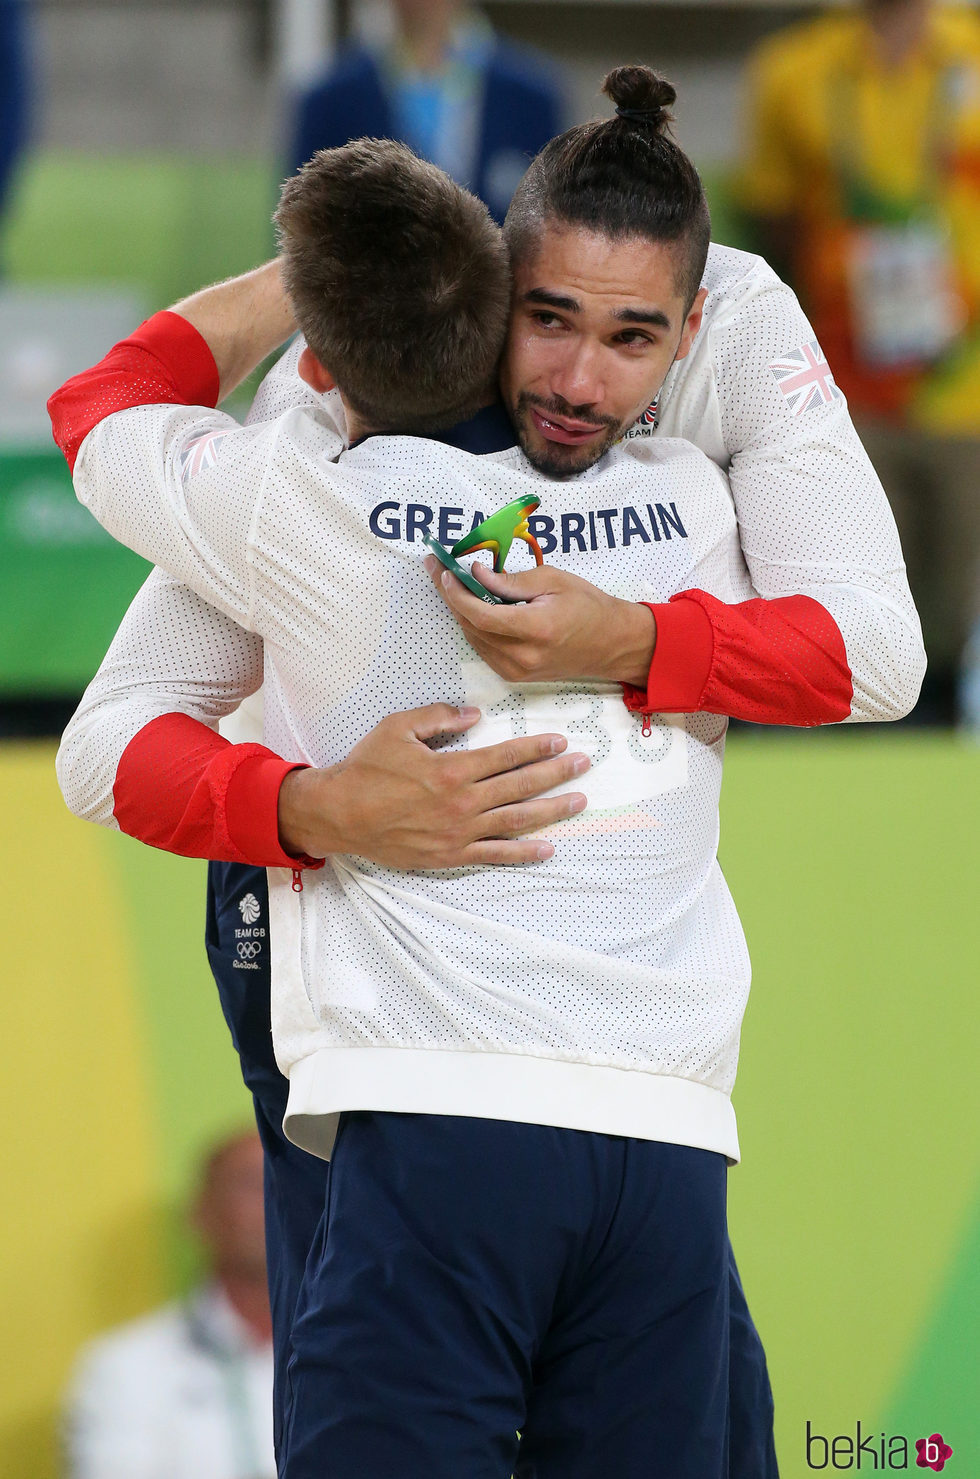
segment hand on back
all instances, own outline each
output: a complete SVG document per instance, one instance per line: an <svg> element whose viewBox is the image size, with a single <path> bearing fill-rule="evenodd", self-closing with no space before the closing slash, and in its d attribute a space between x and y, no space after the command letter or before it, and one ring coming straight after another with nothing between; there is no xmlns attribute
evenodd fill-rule
<svg viewBox="0 0 980 1479"><path fill-rule="evenodd" d="M543 793L589 769L588 756L564 753L568 742L559 734L522 737L480 749L439 752L425 742L438 736L466 731L479 722L480 710L437 704L388 716L367 734L338 766L293 771L285 777L279 800L280 841L289 854L316 857L349 852L400 869L443 869L464 866L544 861L555 852L551 842L526 836L584 809L587 798L579 792L546 798Z"/></svg>

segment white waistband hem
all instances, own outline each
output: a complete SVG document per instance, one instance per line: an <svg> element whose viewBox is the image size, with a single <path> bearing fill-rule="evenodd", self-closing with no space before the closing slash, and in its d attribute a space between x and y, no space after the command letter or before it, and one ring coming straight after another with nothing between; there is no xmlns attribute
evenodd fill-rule
<svg viewBox="0 0 980 1479"><path fill-rule="evenodd" d="M364 1047L320 1049L292 1067L284 1129L291 1142L324 1159L330 1158L340 1112L358 1110L453 1115L523 1122L686 1145L723 1153L733 1164L740 1159L735 1114L726 1092L682 1078L522 1055L485 1052Z"/></svg>

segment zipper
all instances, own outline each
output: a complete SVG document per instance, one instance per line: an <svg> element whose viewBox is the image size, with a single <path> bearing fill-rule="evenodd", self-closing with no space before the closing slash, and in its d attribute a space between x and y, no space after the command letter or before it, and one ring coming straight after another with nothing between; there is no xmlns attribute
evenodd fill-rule
<svg viewBox="0 0 980 1479"><path fill-rule="evenodd" d="M652 713L643 713L641 717L642 721L641 733L643 737L650 737L652 733Z"/></svg>
<svg viewBox="0 0 980 1479"><path fill-rule="evenodd" d="M312 1008L316 1011L313 995L310 971L308 932L308 921L306 917L306 900L300 870L293 869L293 892L298 894L297 904L299 912L300 949L299 954L299 972L304 992Z"/></svg>

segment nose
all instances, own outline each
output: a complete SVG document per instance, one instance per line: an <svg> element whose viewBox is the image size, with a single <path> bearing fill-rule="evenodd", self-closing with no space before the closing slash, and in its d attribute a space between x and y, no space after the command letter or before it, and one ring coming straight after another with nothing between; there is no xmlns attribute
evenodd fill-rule
<svg viewBox="0 0 980 1479"><path fill-rule="evenodd" d="M596 346L580 341L570 346L559 364L555 366L551 380L551 392L575 407L599 408L604 398L604 384L599 354Z"/></svg>

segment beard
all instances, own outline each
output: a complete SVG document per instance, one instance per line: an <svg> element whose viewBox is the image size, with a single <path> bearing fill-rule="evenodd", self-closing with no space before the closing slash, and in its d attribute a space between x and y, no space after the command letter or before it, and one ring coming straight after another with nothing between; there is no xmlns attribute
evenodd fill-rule
<svg viewBox="0 0 980 1479"><path fill-rule="evenodd" d="M585 408L572 406L559 397L547 399L522 391L509 411L522 451L534 468L548 477L565 478L586 470L598 462L622 435L625 424L611 417L594 415ZM533 425L530 414L531 406L546 417L551 414L605 428L605 434L584 445L564 444L543 439Z"/></svg>

